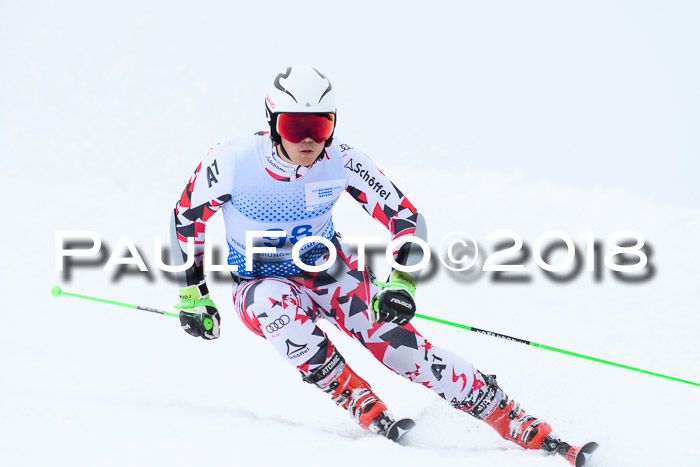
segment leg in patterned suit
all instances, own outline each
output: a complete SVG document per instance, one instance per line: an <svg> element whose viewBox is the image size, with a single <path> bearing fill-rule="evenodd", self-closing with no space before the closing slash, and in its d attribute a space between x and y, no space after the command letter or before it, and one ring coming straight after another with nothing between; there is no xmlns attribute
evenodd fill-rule
<svg viewBox="0 0 700 467"><path fill-rule="evenodd" d="M314 324L320 319L325 319L362 345L378 360L388 368L411 381L434 391L456 408L485 421L497 430L500 435L526 448L538 449L552 430L549 425L527 414L499 388L494 376L483 374L462 358L432 344L409 323L402 326L392 323L371 323L368 317L368 303L378 290L370 270L358 271L357 258L336 240L338 259L330 270L287 277L267 276L239 283L234 287L234 304L238 315L249 329L268 340L280 355L296 367L307 381L315 384L328 393L364 427L380 433L386 426L387 408L367 383L350 368L322 330Z"/></svg>

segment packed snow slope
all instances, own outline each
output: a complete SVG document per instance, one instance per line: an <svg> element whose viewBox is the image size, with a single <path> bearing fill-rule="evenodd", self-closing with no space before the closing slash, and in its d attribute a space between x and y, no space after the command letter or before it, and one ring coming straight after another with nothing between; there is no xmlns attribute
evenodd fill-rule
<svg viewBox="0 0 700 467"><path fill-rule="evenodd" d="M170 310L178 287L155 268L153 237L167 239L169 214L193 169L214 143L264 128L263 95L276 71L291 63L313 63L331 79L339 97L338 138L369 153L427 218L433 251L448 232L465 231L479 242L479 261L468 273L451 273L434 257L418 290L418 310L425 314L673 376L700 383L699 263L700 199L697 186L698 60L697 6L675 1L662 10L645 2L561 6L559 2L505 3L493 7L457 1L440 8L403 2L399 6L356 3L351 11L316 1L174 7L170 2L99 7L90 2L3 4L0 21L0 141L7 201L2 234L3 333L0 342L0 466L198 466L331 464L335 466L565 466L564 460L514 448L483 424L451 408L435 394L388 371L356 343L320 322L357 372L364 376L397 416L414 418L418 425L402 447L361 430L321 392L308 384L262 340L245 329L233 312L226 274L210 274L212 295L222 313L222 338L209 343L186 335L175 318L50 294L51 288ZM590 466L695 466L700 462L693 452L700 412L700 388L416 319L415 326L431 341L463 356L484 372L495 373L504 389L571 443L600 442ZM608 252L607 236L620 230L640 232L648 245L649 263L641 273L616 276L601 262L587 272L584 232L592 231L601 256ZM63 274L56 271L56 230L91 230L102 236L104 257ZM567 233L576 245L581 269L568 268L553 280L533 260L536 238L551 229ZM528 250L503 259L525 265L522 273L500 276L480 270L501 239L487 240L491 232L518 232ZM345 235L389 235L347 196L336 207L335 226ZM122 236L132 237L151 272L103 272L106 259ZM220 249L226 249L221 218L213 216L206 235ZM390 270L378 253L371 260L380 278ZM564 249L555 249L548 262L564 261Z"/></svg>

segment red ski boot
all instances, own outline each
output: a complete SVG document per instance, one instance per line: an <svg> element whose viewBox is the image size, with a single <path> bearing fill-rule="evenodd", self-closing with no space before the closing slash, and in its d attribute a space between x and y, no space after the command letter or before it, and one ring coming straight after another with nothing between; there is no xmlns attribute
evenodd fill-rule
<svg viewBox="0 0 700 467"><path fill-rule="evenodd" d="M508 401L508 396L503 393L503 398L496 409L489 415L483 419L487 424L493 428L505 439L512 441L526 449L540 449L543 441L552 431L551 425L531 415L526 414L524 410L520 408L520 404L513 400Z"/></svg>
<svg viewBox="0 0 700 467"><path fill-rule="evenodd" d="M482 375L486 385L481 388L474 404L463 408L469 414L484 421L493 428L505 439L513 442L526 449L540 449L545 438L553 431L549 424L525 412L516 401L510 400L497 384L495 375Z"/></svg>
<svg viewBox="0 0 700 467"><path fill-rule="evenodd" d="M330 393L335 403L348 410L350 416L354 419L364 428L397 441L416 424L410 419L394 420L383 401L376 396L368 383L354 372L345 362L342 356L335 349L327 362L305 378L307 382L314 384L325 392Z"/></svg>
<svg viewBox="0 0 700 467"><path fill-rule="evenodd" d="M526 414L516 401L510 399L497 384L495 375L484 375L478 372L484 383L477 394L473 394L474 403L459 403L454 406L484 421L493 428L505 439L513 442L526 449L541 450L551 455L559 454L567 460L572 466L581 467L586 463L598 446L594 441L581 446L572 446L561 440L553 431L549 424L531 415Z"/></svg>

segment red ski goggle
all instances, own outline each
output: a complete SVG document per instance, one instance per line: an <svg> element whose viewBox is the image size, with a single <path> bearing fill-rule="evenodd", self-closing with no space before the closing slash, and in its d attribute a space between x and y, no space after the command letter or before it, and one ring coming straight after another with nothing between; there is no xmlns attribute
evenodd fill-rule
<svg viewBox="0 0 700 467"><path fill-rule="evenodd" d="M313 139L316 143L320 143L328 139L333 132L334 127L335 115L331 113L323 114L289 113L280 113L277 118L277 131L282 138L293 143L299 143L307 138Z"/></svg>

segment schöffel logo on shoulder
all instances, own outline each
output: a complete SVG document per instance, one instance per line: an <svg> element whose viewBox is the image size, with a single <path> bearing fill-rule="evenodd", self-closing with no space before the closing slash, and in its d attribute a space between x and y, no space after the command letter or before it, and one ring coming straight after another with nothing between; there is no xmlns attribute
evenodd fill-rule
<svg viewBox="0 0 700 467"><path fill-rule="evenodd" d="M384 186L380 183L371 175L369 170L363 168L362 163L355 163L354 166L352 157L345 165L344 167L349 169L354 172L360 175L360 176L368 185L371 188L380 195L383 199L387 200L390 195L391 195L391 191L386 190Z"/></svg>

